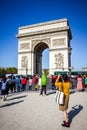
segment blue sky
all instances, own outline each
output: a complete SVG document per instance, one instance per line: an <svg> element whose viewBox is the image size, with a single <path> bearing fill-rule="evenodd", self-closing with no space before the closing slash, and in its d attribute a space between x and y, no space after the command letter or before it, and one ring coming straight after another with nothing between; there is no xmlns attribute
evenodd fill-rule
<svg viewBox="0 0 87 130"><path fill-rule="evenodd" d="M16 34L18 34L18 28L21 26L23 26L35 24L52 20L56 20L64 18L67 18L69 21L70 26L72 34L73 37L71 41L72 53L71 57L72 65L74 68L75 69L83 69L81 68L87 66L87 21L87 0L0 0L0 67L17 67L18 53L18 41L16 37ZM43 68L48 68L49 64L48 60L49 58L49 53L47 48L43 53Z"/></svg>

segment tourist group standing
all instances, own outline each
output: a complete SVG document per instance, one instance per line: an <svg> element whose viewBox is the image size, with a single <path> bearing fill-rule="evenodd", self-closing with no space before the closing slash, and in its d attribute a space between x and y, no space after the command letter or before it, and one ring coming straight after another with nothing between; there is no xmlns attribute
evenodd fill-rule
<svg viewBox="0 0 87 130"><path fill-rule="evenodd" d="M5 77L1 77L0 80L0 91L3 98L3 101L6 101L7 99L7 95L10 94L17 92L29 91L33 91L36 90L34 91L40 90L40 95L44 95L42 94L46 95L47 78L46 74L44 72L41 76L39 75L34 75L34 77L32 76L28 77L22 76L23 77L17 76L13 76L13 75Z"/></svg>

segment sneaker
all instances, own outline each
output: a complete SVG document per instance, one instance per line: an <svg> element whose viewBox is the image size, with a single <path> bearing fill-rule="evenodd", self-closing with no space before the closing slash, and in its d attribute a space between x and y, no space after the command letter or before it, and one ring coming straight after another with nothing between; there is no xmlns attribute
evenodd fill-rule
<svg viewBox="0 0 87 130"><path fill-rule="evenodd" d="M39 96L43 96L43 94L39 94Z"/></svg>
<svg viewBox="0 0 87 130"><path fill-rule="evenodd" d="M70 127L69 122L65 122L64 120L64 124L61 125L64 127Z"/></svg>

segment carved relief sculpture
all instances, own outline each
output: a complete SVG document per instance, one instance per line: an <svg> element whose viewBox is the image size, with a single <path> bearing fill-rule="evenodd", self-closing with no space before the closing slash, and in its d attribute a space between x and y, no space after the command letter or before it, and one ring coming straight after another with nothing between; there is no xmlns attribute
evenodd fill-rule
<svg viewBox="0 0 87 130"><path fill-rule="evenodd" d="M48 44L50 48L50 45L51 41L50 38L46 38L46 39L34 40L32 40L32 46L34 46L38 43L43 42Z"/></svg>
<svg viewBox="0 0 87 130"><path fill-rule="evenodd" d="M20 50L23 50L30 49L30 44L28 43L22 43L24 44L20 44Z"/></svg>
<svg viewBox="0 0 87 130"><path fill-rule="evenodd" d="M65 44L65 38L60 38L62 39L53 39L52 42L52 46L64 46Z"/></svg>
<svg viewBox="0 0 87 130"><path fill-rule="evenodd" d="M21 62L21 66L24 67L28 67L28 61L27 56L22 56Z"/></svg>
<svg viewBox="0 0 87 130"><path fill-rule="evenodd" d="M60 53L56 54L55 54L54 58L55 56L55 62L56 68L63 68L64 66L64 55Z"/></svg>

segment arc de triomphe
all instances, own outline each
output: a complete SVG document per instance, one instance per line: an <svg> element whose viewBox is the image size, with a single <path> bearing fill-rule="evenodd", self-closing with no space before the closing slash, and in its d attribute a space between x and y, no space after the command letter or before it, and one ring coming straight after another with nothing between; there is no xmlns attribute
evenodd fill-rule
<svg viewBox="0 0 87 130"><path fill-rule="evenodd" d="M42 53L44 49L49 48L49 72L50 74L54 74L55 71L68 71L71 66L71 50L70 41L72 38L72 36L69 24L67 19L59 19L61 20L57 20L41 23L28 26L20 27L19 28L17 36L18 40L18 74L33 74L31 75L37 74L41 74L42 72Z"/></svg>

